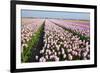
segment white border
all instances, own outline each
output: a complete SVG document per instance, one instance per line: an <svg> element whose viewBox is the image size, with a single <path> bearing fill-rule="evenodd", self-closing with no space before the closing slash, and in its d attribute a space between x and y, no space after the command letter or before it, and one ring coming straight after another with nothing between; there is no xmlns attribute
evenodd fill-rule
<svg viewBox="0 0 100 73"><path fill-rule="evenodd" d="M94 10L92 9L76 8L64 7L56 7L46 6L42 6L28 5L16 5L16 69L31 68L47 67L64 66L80 65L82 65L94 64ZM90 44L90 60L86 60L76 61L69 61L55 62L42 62L34 63L36 62L32 63L21 63L21 48L20 50L21 46L21 42L20 44L21 40L21 39L20 35L21 37L20 31L21 33L21 9L37 10L42 10L57 11L64 11L79 12L89 12L90 14L90 37L91 35Z"/></svg>

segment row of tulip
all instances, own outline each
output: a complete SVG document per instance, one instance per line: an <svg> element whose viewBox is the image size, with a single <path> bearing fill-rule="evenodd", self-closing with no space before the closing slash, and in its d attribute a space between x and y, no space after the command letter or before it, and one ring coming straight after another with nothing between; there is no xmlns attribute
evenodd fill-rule
<svg viewBox="0 0 100 73"><path fill-rule="evenodd" d="M66 30L59 26L59 25L67 27L68 29L68 27L72 29L73 31L72 26L73 25L67 24L66 25L62 23L62 24L59 22L61 21L53 20L51 22L51 18L50 20L48 19L45 20L45 24L44 28L45 27L44 31L45 33L43 39L44 37L44 45L42 49L40 51L41 57L38 57L38 55L36 55L36 60L39 60L40 62L53 61L57 61L72 60L89 60L90 58L90 41L88 40L81 40L79 36L77 35L73 35L73 33L72 33L67 30ZM61 24L56 25L58 24L54 24L56 23L60 23ZM54 23L53 23L54 21L56 22ZM79 30L80 32L80 29Z"/></svg>
<svg viewBox="0 0 100 73"><path fill-rule="evenodd" d="M27 61L29 57L30 51L35 44L36 46L36 42L38 42L38 41L37 37L38 38L37 36L41 33L40 32L39 30L42 25L44 21L43 19L33 19L32 23L28 24L25 24L21 26L21 46L22 60L23 62Z"/></svg>
<svg viewBox="0 0 100 73"><path fill-rule="evenodd" d="M51 21L58 24L59 25L67 29L69 29L73 30L73 31L78 33L82 35L83 36L89 37L90 35L90 26L89 23L90 25L89 21L85 22L87 21L81 22L82 21L75 22L75 20L69 21L62 20L60 19L61 20L54 19L49 20Z"/></svg>

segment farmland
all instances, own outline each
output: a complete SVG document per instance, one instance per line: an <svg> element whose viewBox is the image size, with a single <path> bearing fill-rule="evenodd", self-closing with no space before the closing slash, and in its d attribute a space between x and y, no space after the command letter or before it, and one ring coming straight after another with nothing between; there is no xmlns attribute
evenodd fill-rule
<svg viewBox="0 0 100 73"><path fill-rule="evenodd" d="M21 61L24 62L43 62L60 61L65 61L82 60L89 60L90 58L90 25L89 20L74 20L56 19L48 19L30 18L22 18L21 33Z"/></svg>

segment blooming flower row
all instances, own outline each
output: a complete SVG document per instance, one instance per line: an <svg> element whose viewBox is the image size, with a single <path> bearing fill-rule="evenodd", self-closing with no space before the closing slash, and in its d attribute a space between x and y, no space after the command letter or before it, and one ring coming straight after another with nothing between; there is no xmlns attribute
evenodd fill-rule
<svg viewBox="0 0 100 73"><path fill-rule="evenodd" d="M73 29L72 25L68 24L66 26L62 23L61 25L60 21L58 21L54 23L51 21L52 20L47 19L45 22L45 31L44 29L45 34L43 38L44 38L44 45L42 49L43 50L40 50L41 57L39 58L37 54L36 58L38 61L38 58L40 62L52 61L56 61L71 60L86 60L90 59L90 43L89 39L88 41L86 40L80 40L80 37L76 35L72 35L74 34L70 32L69 31L62 28L63 27L57 26L59 25L65 26L65 27L70 28L73 30ZM56 23L60 23L60 24L56 25L58 24L54 24ZM79 31L81 30L80 28Z"/></svg>

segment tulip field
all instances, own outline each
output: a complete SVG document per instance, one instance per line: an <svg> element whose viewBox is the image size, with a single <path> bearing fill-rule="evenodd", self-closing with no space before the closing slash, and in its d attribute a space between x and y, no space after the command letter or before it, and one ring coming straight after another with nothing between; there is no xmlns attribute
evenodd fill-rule
<svg viewBox="0 0 100 73"><path fill-rule="evenodd" d="M90 24L89 20L77 20L53 19L48 19L30 18L22 18L21 33L21 62L43 62L60 61L66 61L85 60L89 60L90 58Z"/></svg>

